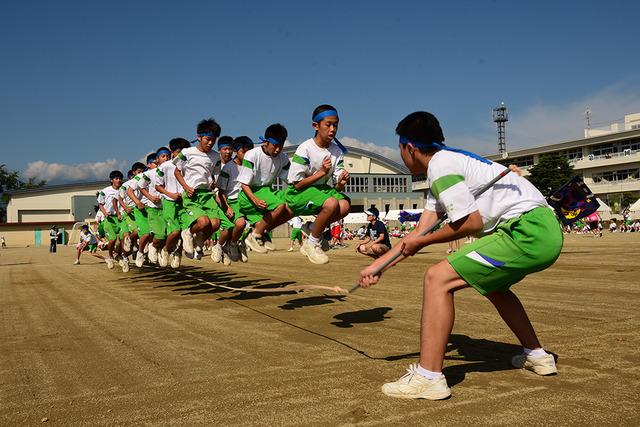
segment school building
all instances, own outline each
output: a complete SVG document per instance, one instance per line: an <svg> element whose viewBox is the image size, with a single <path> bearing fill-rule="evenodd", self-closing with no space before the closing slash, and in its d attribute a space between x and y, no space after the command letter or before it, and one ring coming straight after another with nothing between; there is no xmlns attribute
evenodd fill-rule
<svg viewBox="0 0 640 427"><path fill-rule="evenodd" d="M624 208L630 205L629 201L640 196L640 113L626 115L623 121L613 123L605 128L592 128L584 130L584 138L545 145L537 147L509 152L506 162L516 164L528 175L528 170L539 162L540 158L545 155L558 155L566 157L573 167L576 174L580 176L596 196L619 213L620 207ZM492 160L503 163L505 162L499 154L486 157Z"/></svg>

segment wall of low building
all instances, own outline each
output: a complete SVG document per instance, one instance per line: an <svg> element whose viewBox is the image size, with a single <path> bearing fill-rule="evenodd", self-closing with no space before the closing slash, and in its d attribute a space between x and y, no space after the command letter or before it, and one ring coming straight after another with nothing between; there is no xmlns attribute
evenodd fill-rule
<svg viewBox="0 0 640 427"><path fill-rule="evenodd" d="M53 225L57 226L59 231L63 233L63 240L65 243L69 241L69 236L73 227L74 222L57 221L59 222L27 223L20 224L12 223L4 223L0 224L0 237L4 237L8 247L23 247L48 246L50 243L49 231Z"/></svg>
<svg viewBox="0 0 640 427"><path fill-rule="evenodd" d="M71 188L60 191L53 188L49 191L44 190L36 192L32 192L20 193L12 195L7 207L7 223L28 222L57 221L74 221L74 212L72 212L72 197L77 196L88 196L95 197L97 191L105 186L97 185L93 188ZM82 212L83 219L88 213Z"/></svg>

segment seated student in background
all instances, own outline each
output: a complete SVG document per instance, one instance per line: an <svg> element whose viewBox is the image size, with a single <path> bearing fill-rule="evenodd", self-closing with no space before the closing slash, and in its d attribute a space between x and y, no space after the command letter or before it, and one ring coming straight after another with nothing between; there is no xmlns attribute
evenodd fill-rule
<svg viewBox="0 0 640 427"><path fill-rule="evenodd" d="M365 239L361 244L357 246L356 251L362 254L374 258L378 258L389 250L391 246L388 232L383 222L378 220L379 216L378 208L372 207L369 210L365 211L369 223L366 229Z"/></svg>
<svg viewBox="0 0 640 427"><path fill-rule="evenodd" d="M90 232L88 225L84 224L81 228L80 238L80 242L76 245L76 249L77 255L74 265L80 265L80 257L83 251L88 251L93 254L95 254L97 250L97 244L98 242L96 236Z"/></svg>

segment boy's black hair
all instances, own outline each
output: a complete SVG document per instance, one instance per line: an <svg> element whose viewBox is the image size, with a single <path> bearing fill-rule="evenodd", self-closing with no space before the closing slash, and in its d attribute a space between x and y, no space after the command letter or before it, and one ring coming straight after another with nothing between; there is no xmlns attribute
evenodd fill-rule
<svg viewBox="0 0 640 427"><path fill-rule="evenodd" d="M156 159L159 155L158 153L162 150L171 151L168 147L164 146L160 147L156 150Z"/></svg>
<svg viewBox="0 0 640 427"><path fill-rule="evenodd" d="M133 175L133 170L129 170L127 173L127 179L131 179L132 178L134 174Z"/></svg>
<svg viewBox="0 0 640 427"><path fill-rule="evenodd" d="M146 162L147 164L151 163L155 163L157 159L157 156L155 152L151 153L149 153L146 157Z"/></svg>
<svg viewBox="0 0 640 427"><path fill-rule="evenodd" d="M252 140L247 136L239 136L234 139L233 146L235 151L239 150L240 149L250 150L250 149L254 148L254 144Z"/></svg>
<svg viewBox="0 0 640 427"><path fill-rule="evenodd" d="M282 125L278 123L269 126L265 131L265 136L264 134L265 139L270 138L274 139L280 143L284 144L288 136L288 132L286 128Z"/></svg>
<svg viewBox="0 0 640 427"><path fill-rule="evenodd" d="M169 147L172 152L178 150L178 149L182 149L190 147L190 145L189 141L183 138L172 138L169 143Z"/></svg>
<svg viewBox="0 0 640 427"><path fill-rule="evenodd" d="M208 118L210 119L205 119L199 122L197 126L197 134L207 133L211 133L214 138L218 138L221 132L221 128L219 124L212 118Z"/></svg>
<svg viewBox="0 0 640 427"><path fill-rule="evenodd" d="M333 110L337 111L338 110L334 107L328 104L324 104L317 107L313 110L312 116L312 120L317 115L325 111L332 110Z"/></svg>
<svg viewBox="0 0 640 427"><path fill-rule="evenodd" d="M233 137L225 135L220 137L217 142L218 146L219 149L221 145L228 145L233 146L233 141L234 141Z"/></svg>
<svg viewBox="0 0 640 427"><path fill-rule="evenodd" d="M396 128L396 134L406 138L411 142L420 142L424 143L439 142L444 142L444 137L443 132L437 119L434 115L428 112L419 111L410 114L400 121ZM428 149L420 148L421 151L429 152L438 149L434 147L433 149Z"/></svg>
<svg viewBox="0 0 640 427"><path fill-rule="evenodd" d="M140 162L136 162L132 165L131 170L134 171L138 169L144 170L143 171L147 169L147 166L144 164Z"/></svg>
<svg viewBox="0 0 640 427"><path fill-rule="evenodd" d="M109 175L109 179L112 180L118 178L123 179L123 175L122 172L118 170L113 170L115 171L111 171Z"/></svg>

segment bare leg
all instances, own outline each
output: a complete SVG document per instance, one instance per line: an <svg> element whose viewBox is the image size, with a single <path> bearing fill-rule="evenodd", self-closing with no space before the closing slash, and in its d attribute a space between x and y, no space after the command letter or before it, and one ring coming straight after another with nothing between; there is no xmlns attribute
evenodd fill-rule
<svg viewBox="0 0 640 427"><path fill-rule="evenodd" d="M167 252L171 253L175 250L177 242L180 237L180 231L175 231L177 232L173 232L167 236L167 237L164 248L168 251Z"/></svg>
<svg viewBox="0 0 640 427"><path fill-rule="evenodd" d="M242 217L235 221L234 229L233 227L232 233L232 237L231 237L233 242L238 242L240 239L243 233L246 226L246 222L245 218Z"/></svg>
<svg viewBox="0 0 640 427"><path fill-rule="evenodd" d="M502 318L519 340L523 347L531 349L541 348L539 340L522 304L515 294L510 290L506 292L494 292L487 295L487 297L495 307Z"/></svg>
<svg viewBox="0 0 640 427"><path fill-rule="evenodd" d="M330 222L339 215L340 209L339 211L340 206L337 199L330 197L324 202L320 211L317 216L312 228L311 234L314 238L319 239L322 235L325 229Z"/></svg>
<svg viewBox="0 0 640 427"><path fill-rule="evenodd" d="M469 286L445 260L429 268L425 274L421 327L420 364L423 368L435 372L441 372L446 348L453 325L455 316L454 301L454 292Z"/></svg>
<svg viewBox="0 0 640 427"><path fill-rule="evenodd" d="M262 220L257 222L254 228L254 233L259 236L262 236L265 231L269 231L273 229L279 225L283 224L293 217L293 214L286 204L279 206L272 211L266 212Z"/></svg>

